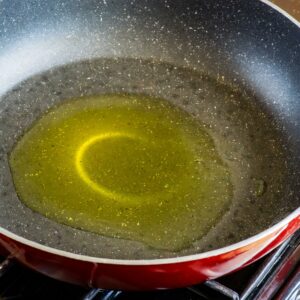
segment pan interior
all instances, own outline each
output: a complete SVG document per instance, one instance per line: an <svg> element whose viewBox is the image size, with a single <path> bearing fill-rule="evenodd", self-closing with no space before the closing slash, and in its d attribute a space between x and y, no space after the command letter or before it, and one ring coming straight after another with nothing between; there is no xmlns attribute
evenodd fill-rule
<svg viewBox="0 0 300 300"><path fill-rule="evenodd" d="M2 97L3 109L0 114L1 135L0 140L2 146L0 156L1 169L0 186L2 195L0 205L0 226L24 237L49 246L68 251L92 256L129 259L170 257L191 254L224 246L255 234L271 225L298 206L291 199L292 192L286 182L288 175L288 152L285 139L280 126L253 95L237 87L225 83L223 78L215 79L191 70L164 63L131 59L98 59L90 61L83 61L55 68L26 80ZM22 135L48 110L68 99L108 94L125 94L146 95L144 101L147 102L147 97L166 99L171 105L180 109L192 116L194 120L204 125L205 131L212 139L217 151L229 170L233 187L233 194L231 206L218 222L205 235L194 240L192 244L177 251L169 248L158 250L144 243L124 238L113 238L62 225L50 220L28 208L19 201L14 187L8 162L8 155ZM186 230L198 231L194 224L189 224ZM175 219L177 215L171 215L170 226ZM192 210L190 218L198 211Z"/></svg>

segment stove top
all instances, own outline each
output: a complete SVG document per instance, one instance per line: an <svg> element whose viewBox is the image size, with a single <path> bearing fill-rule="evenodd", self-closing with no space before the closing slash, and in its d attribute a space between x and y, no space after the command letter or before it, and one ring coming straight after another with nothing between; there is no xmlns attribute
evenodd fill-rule
<svg viewBox="0 0 300 300"><path fill-rule="evenodd" d="M113 299L124 300L136 300L140 299L149 300L194 300L211 299L215 300L232 299L251 300L249 299L264 300L273 299L296 300L300 300L300 230L281 246L263 259L237 272L214 281L208 281L202 284L181 289L149 292L132 292L110 291L98 289L93 289L89 290L52 279L28 269L22 266L13 259L9 257L3 258L0 267L0 300L21 299L60 299L109 300Z"/></svg>

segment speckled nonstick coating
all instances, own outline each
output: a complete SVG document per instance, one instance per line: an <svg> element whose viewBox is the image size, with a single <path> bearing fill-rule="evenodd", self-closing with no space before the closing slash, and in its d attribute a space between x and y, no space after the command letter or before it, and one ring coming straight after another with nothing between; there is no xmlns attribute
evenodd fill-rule
<svg viewBox="0 0 300 300"><path fill-rule="evenodd" d="M182 256L220 247L239 241L273 225L299 207L300 107L300 29L259 1L132 1L5 1L1 2L0 23L0 94L0 226L27 239L55 248L91 256L128 259L152 258ZM181 107L205 124L225 162L230 166L234 188L234 198L230 209L214 229L190 248L174 253L152 249L139 242L105 237L58 224L30 210L19 201L14 188L7 159L14 144L32 123L51 106L67 99L84 95L115 93L137 93L163 98ZM265 191L257 197L254 192L257 181L264 181Z"/></svg>

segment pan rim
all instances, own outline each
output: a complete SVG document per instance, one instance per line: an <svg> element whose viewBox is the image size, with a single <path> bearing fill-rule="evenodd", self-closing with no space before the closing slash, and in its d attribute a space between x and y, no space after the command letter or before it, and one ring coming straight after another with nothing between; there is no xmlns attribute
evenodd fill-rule
<svg viewBox="0 0 300 300"><path fill-rule="evenodd" d="M42 251L70 259L94 263L114 265L144 266L159 265L163 265L195 261L221 255L227 253L243 248L266 238L270 235L276 233L276 237L287 227L289 223L295 219L300 217L300 207L299 207L281 221L265 230L255 235L236 243L217 249L201 253L177 257L169 258L147 259L136 260L103 258L77 254L47 246L41 244L22 237L7 230L0 227L0 234L5 236L20 243Z"/></svg>
<svg viewBox="0 0 300 300"><path fill-rule="evenodd" d="M262 240L272 234L276 234L276 238L288 225L291 222L295 219L300 217L300 206L283 219L276 224L255 235L236 243L217 249L196 254L170 258L146 259L136 260L103 258L77 254L41 244L30 240L13 233L1 227L0 228L0 234L5 236L20 243L39 250L45 252L62 257L85 262L104 264L115 265L140 266L165 265L195 261L225 254L250 245L260 240ZM278 12L285 17L299 28L300 28L300 22L293 17L281 8L269 0L257 0L267 5Z"/></svg>
<svg viewBox="0 0 300 300"><path fill-rule="evenodd" d="M288 19L298 27L300 28L300 21L299 21L283 9L269 0L258 0L261 2L269 6L273 9L280 13L281 14Z"/></svg>

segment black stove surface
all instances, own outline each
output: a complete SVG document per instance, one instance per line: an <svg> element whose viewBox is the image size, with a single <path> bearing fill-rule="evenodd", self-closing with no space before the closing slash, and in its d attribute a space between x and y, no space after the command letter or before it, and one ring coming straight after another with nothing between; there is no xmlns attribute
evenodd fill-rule
<svg viewBox="0 0 300 300"><path fill-rule="evenodd" d="M23 299L62 299L109 300L113 299L124 300L180 300L194 300L211 299L215 300L232 299L251 300L249 299L264 300L273 299L296 300L300 300L300 231L299 231L280 247L274 251L265 258L239 271L214 281L210 281L196 286L180 289L149 292L132 292L106 291L99 289L94 289L88 290L84 288L52 279L40 274L25 267L16 262L12 259L4 257L0 258L0 288L0 300Z"/></svg>

